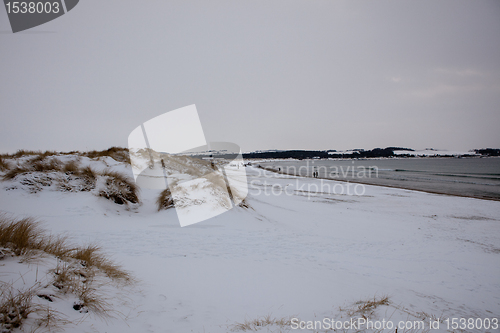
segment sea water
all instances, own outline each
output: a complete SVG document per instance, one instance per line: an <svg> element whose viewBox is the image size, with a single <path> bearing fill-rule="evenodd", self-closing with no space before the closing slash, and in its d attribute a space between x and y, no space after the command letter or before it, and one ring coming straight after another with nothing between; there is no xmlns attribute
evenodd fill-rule
<svg viewBox="0 0 500 333"><path fill-rule="evenodd" d="M478 198L500 200L500 158L390 158L388 159L363 159L280 161L259 163L264 167L270 168L289 174L312 177L314 172L318 173L319 178L333 179L370 184L388 186L446 194L468 196Z"/></svg>

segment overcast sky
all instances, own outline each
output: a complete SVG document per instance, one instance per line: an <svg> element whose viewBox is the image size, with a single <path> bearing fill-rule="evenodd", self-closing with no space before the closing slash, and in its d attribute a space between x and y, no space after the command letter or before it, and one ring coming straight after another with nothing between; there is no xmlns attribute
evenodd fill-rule
<svg viewBox="0 0 500 333"><path fill-rule="evenodd" d="M341 149L404 146L418 149L430 147L460 150L488 147L500 148L500 1L318 1L314 0L216 1L164 1L82 0L72 11L53 21L21 33L12 34L4 6L0 10L0 152L12 152L18 149L65 150L103 149L115 145L126 147L128 134L141 123L168 111L196 103L207 140L237 142L245 151L264 149Z"/></svg>

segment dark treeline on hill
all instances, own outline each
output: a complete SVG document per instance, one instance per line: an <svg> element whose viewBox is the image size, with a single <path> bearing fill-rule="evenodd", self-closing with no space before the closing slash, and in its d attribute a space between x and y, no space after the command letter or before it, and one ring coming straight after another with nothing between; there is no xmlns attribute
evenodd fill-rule
<svg viewBox="0 0 500 333"><path fill-rule="evenodd" d="M412 148L388 147L386 148L377 148L370 150L357 149L346 153L336 152L335 150L321 151L294 150L284 151L276 151L258 152L244 153L242 158L249 159L255 158L270 159L287 159L285 158L300 159L325 158L363 158L386 157L390 157L395 156L394 151L395 150L415 151Z"/></svg>
<svg viewBox="0 0 500 333"><path fill-rule="evenodd" d="M291 150L287 151L278 151L262 152L258 152L244 153L242 157L246 159L259 158L276 158L282 159L286 158L301 159L324 158L328 158L332 156L326 151L317 151L295 150Z"/></svg>
<svg viewBox="0 0 500 333"><path fill-rule="evenodd" d="M488 148L484 149L475 149L474 151L479 154L487 156L500 156L500 149L497 149Z"/></svg>
<svg viewBox="0 0 500 333"><path fill-rule="evenodd" d="M398 147L388 147L386 148L376 148L372 150L354 149L347 152L338 152L334 150L320 151L297 150L279 151L267 151L244 153L243 156L246 159L285 159L289 158L294 159L332 158L343 158L350 159L365 158L396 157L409 157L414 156L410 153L415 149ZM474 149L470 155L479 154L483 156L500 156L500 149L486 148L484 149ZM394 151L408 151L408 154L394 154ZM452 155L446 156L441 157L453 157Z"/></svg>

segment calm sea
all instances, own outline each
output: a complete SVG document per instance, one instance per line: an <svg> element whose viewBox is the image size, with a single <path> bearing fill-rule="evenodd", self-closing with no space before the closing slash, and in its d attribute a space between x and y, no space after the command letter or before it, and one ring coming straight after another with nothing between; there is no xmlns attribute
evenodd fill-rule
<svg viewBox="0 0 500 333"><path fill-rule="evenodd" d="M313 160L264 162L259 164L265 167L276 169L286 173L304 176L312 176L313 172L317 171L320 178L325 178L404 188L439 193L474 197L479 198L500 200L500 158L403 158L401 159L376 159L354 160Z"/></svg>

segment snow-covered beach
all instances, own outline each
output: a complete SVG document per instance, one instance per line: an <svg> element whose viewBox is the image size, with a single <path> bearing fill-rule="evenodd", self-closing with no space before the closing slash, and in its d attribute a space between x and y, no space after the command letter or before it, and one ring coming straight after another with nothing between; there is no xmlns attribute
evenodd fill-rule
<svg viewBox="0 0 500 333"><path fill-rule="evenodd" d="M500 0L420 0L416 1L352 0L191 1L5 0L0 19L0 333L254 333L500 333Z"/></svg>
<svg viewBox="0 0 500 333"><path fill-rule="evenodd" d="M363 191L337 194L321 190L328 186L345 186L342 182L277 174L248 165L246 169L249 185L248 208L238 207L204 222L181 228L174 209L158 212L155 205L159 190L140 189L141 204L133 206L119 205L87 192L61 192L50 186L32 194L16 179L0 183L0 211L18 217L33 216L43 221L43 227L53 234L66 234L74 244L96 243L114 260L134 276L136 283L124 286L106 284L100 289L110 307L110 317L104 318L91 313L81 313L72 309L73 299L61 296L50 302L40 298L35 301L54 307L69 322L60 329L70 332L225 332L255 329L260 332L325 332L329 327L301 328L311 323L364 318L371 321L425 322L425 329L407 328L406 332L435 332L458 331L447 327L445 320L455 318L500 318L500 202L432 194L410 190L364 185ZM0 280L19 285L34 277L39 280L52 258L21 265L13 257L0 261ZM130 165L107 158L96 160L82 158L81 163L99 169L108 168L131 175ZM439 329L429 329L429 321L439 319ZM345 327L336 331L366 331L362 328ZM376 302L362 310L360 306L372 300ZM23 327L29 331L29 320Z"/></svg>

